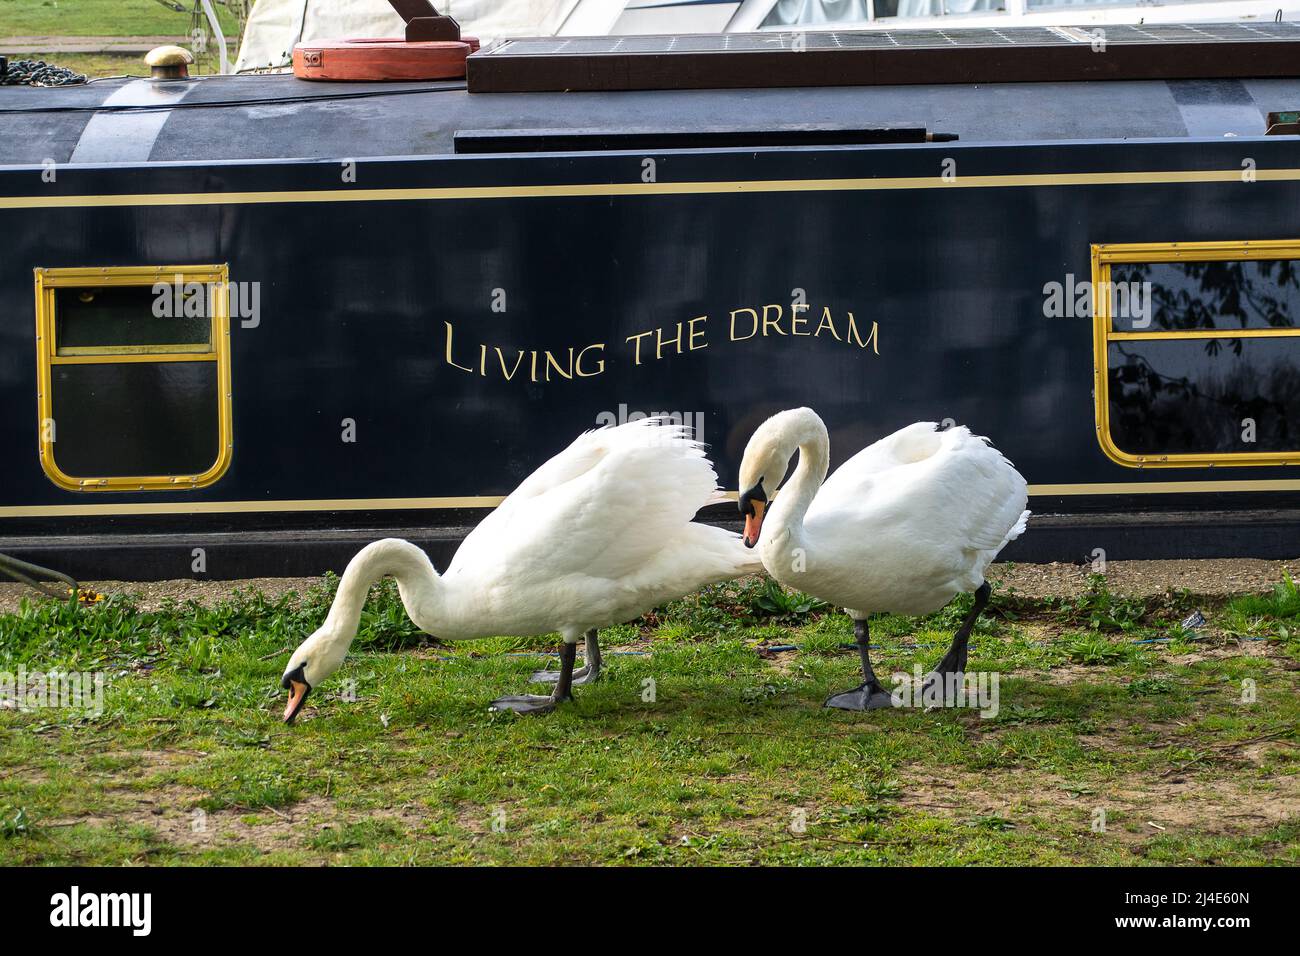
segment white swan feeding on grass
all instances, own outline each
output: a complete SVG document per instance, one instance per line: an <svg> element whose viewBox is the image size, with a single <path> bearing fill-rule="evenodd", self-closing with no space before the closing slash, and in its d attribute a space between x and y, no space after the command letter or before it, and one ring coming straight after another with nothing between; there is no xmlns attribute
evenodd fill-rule
<svg viewBox="0 0 1300 956"><path fill-rule="evenodd" d="M691 521L700 508L720 499L714 469L688 428L650 418L585 433L535 471L466 537L441 577L423 550L401 539L384 539L364 547L347 566L324 624L291 655L281 683L290 694L283 718L292 723L310 691L339 668L358 629L361 611L372 583L387 574L395 577L405 610L419 629L441 639L462 640L494 636L529 636L558 631L564 639L559 672L539 672L534 681L555 683L552 694L503 697L493 702L493 708L540 714L571 697L571 686L595 679L600 669L597 628L632 620L659 604L762 567L735 533ZM586 636L587 666L575 675L576 641Z"/></svg>
<svg viewBox="0 0 1300 956"><path fill-rule="evenodd" d="M879 684L870 661L867 616L880 610L917 616L938 610L960 592L974 592L975 603L927 684L965 672L969 635L991 592L983 574L998 552L1026 529L1027 482L1001 453L963 426L945 427L932 422L913 423L861 450L827 478L830 439L823 421L808 407L779 412L761 425L748 442L740 470L740 509L745 518L745 545L757 548L767 571L780 582L845 608L853 620L864 680L858 688L831 696L825 706L858 711L896 705L896 700ZM800 462L779 496L774 496L797 449Z"/></svg>

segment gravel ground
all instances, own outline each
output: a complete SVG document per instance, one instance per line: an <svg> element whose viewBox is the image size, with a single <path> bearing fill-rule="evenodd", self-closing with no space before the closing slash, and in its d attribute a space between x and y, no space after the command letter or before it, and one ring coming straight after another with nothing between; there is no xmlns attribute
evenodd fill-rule
<svg viewBox="0 0 1300 956"><path fill-rule="evenodd" d="M1116 561L1107 563L1105 575L1110 592L1120 595L1142 597L1162 594L1171 589L1185 589L1196 595L1219 596L1269 592L1289 572L1293 578L1300 576L1300 558L1287 560L1227 559ZM989 577L1002 582L1003 587L1032 598L1073 596L1085 590L1088 577L1092 572L1091 566L1063 563L1044 564L994 564Z"/></svg>
<svg viewBox="0 0 1300 956"><path fill-rule="evenodd" d="M1199 560L1121 561L1108 563L1106 576L1110 590L1116 594L1136 596L1160 595L1171 589L1184 588L1198 595L1218 596L1267 591L1282 579L1284 571L1300 578L1300 558L1289 560L1225 559ZM230 596L235 590L259 590L273 598L290 591L305 592L318 578L260 578L231 581L176 580L156 582L85 581L82 585L106 593L133 593L140 596L140 606L146 610L157 609L167 597L179 601L194 600L207 605ZM1074 596L1085 589L1090 567L1061 563L1043 564L994 564L989 577L1021 595L1033 598ZM0 583L0 613L16 612L21 598L35 596L35 592L20 584Z"/></svg>
<svg viewBox="0 0 1300 956"><path fill-rule="evenodd" d="M187 579L147 582L100 581L80 582L82 587L107 594L126 593L139 595L138 605L144 610L157 610L167 597L180 602L193 600L207 606L231 596L235 590L261 591L269 597L274 598L291 591L303 593L311 586L318 582L319 578L257 578L232 581L216 581ZM21 598L40 598L37 593L24 585L13 583L0 583L0 613L10 613L17 610Z"/></svg>

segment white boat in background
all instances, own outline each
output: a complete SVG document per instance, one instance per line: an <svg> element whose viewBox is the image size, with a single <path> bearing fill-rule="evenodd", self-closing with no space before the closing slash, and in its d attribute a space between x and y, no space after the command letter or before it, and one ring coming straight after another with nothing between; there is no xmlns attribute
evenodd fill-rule
<svg viewBox="0 0 1300 956"><path fill-rule="evenodd" d="M1186 24L1298 18L1300 0L990 0L443 0L434 2L439 11L458 20L464 33L484 41L521 36L575 36L857 30L888 30L892 31L1030 26L1102 27L1117 24ZM341 0L326 5L303 0L258 0L249 17L235 72L288 68L295 43L324 38L402 36L404 22L386 0Z"/></svg>
<svg viewBox="0 0 1300 956"><path fill-rule="evenodd" d="M1275 19L1279 14L1288 21L1300 14L1300 3L1290 0L1149 0L743 0L728 22L726 32L851 29L856 30L884 29L989 28L1020 26L1089 26L1215 22Z"/></svg>
<svg viewBox="0 0 1300 956"><path fill-rule="evenodd" d="M403 37L405 22L387 0L334 0L328 3L309 0L257 0L248 19L234 72L290 68L293 46L299 42L332 38ZM439 13L457 19L464 35L478 37L484 44L498 38L525 36L551 36L560 34L564 26L575 19L579 7L623 8L623 0L600 0L595 4L579 0L432 0ZM597 28L596 33L609 33Z"/></svg>

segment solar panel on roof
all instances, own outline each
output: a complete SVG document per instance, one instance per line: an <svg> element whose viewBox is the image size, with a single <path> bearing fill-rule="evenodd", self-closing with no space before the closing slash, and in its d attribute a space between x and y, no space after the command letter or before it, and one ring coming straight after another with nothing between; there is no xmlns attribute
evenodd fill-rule
<svg viewBox="0 0 1300 956"><path fill-rule="evenodd" d="M523 38L503 40L469 58L468 81L471 92L772 87L1118 79L1177 79L1300 75L1300 23L1257 22L1088 27L1027 27L898 31L775 32L686 35Z"/></svg>
<svg viewBox="0 0 1300 956"><path fill-rule="evenodd" d="M520 38L503 40L479 56L586 54L756 51L770 49L789 49L796 34L808 50L888 48L900 47L940 49L959 47L1001 47L1021 45L1073 46L1102 36L1107 44L1193 42L1201 44L1300 40L1300 22L1266 23L1253 24L1225 23L1053 28L1039 27L944 29L904 31L856 31L735 33L679 35Z"/></svg>

